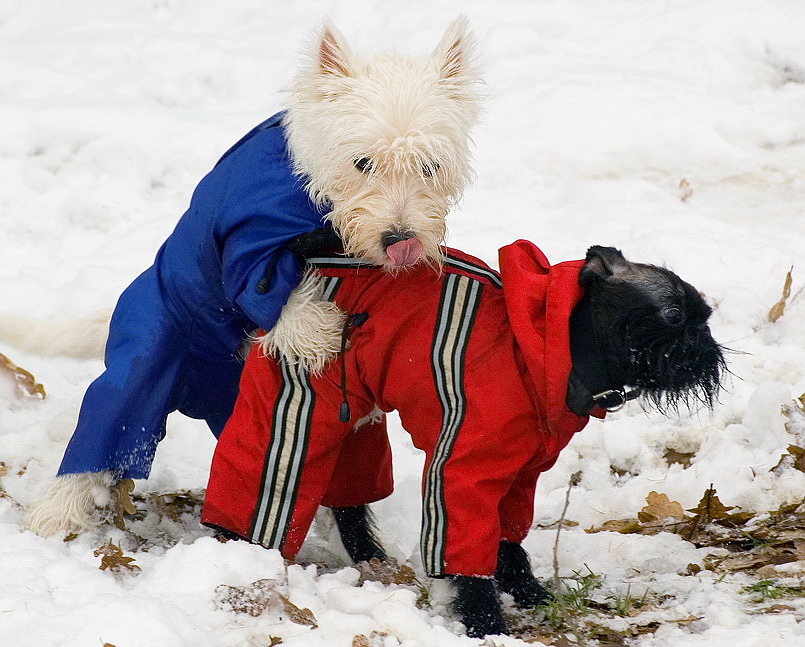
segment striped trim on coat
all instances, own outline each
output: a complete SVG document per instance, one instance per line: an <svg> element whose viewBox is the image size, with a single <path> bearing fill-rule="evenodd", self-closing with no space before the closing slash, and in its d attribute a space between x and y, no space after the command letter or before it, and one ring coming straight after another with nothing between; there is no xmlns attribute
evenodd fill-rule
<svg viewBox="0 0 805 647"><path fill-rule="evenodd" d="M272 418L271 434L264 461L262 477L249 535L251 541L269 548L282 549L290 524L307 449L315 400L309 374L302 365L296 366L289 365L283 357L280 361L281 383ZM331 301L342 281L337 277L326 277L322 297Z"/></svg>
<svg viewBox="0 0 805 647"><path fill-rule="evenodd" d="M466 397L463 384L464 360L472 327L483 287L479 281L451 273L444 281L434 333L431 356L434 383L442 409L442 420L439 435L425 475L422 515L421 553L426 571L432 577L442 576L444 570L444 555L448 522L444 494L443 471L464 418Z"/></svg>

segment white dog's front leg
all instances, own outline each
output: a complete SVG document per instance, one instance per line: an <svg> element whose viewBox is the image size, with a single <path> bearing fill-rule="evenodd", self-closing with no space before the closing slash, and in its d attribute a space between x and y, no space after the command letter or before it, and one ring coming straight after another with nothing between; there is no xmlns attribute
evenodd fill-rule
<svg viewBox="0 0 805 647"><path fill-rule="evenodd" d="M58 534L80 533L96 527L100 522L94 514L97 508L104 507L111 502L112 473L106 471L97 473L81 473L58 476L43 496L31 504L26 511L24 522L25 526L40 536L46 537Z"/></svg>
<svg viewBox="0 0 805 647"><path fill-rule="evenodd" d="M281 313L280 318L272 329L255 340L266 355L276 358L284 357L291 364L302 363L310 372L317 373L323 370L329 361L335 357L340 350L342 332L346 316L334 303L323 299L324 282L320 274L314 270L308 270L297 287L291 294Z"/></svg>

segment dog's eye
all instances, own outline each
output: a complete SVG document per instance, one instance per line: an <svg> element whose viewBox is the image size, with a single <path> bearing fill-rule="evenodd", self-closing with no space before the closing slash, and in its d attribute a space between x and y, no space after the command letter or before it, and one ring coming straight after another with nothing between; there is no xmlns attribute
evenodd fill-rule
<svg viewBox="0 0 805 647"><path fill-rule="evenodd" d="M422 173L425 177L430 178L440 169L439 163L434 161L429 163L422 166Z"/></svg>
<svg viewBox="0 0 805 647"><path fill-rule="evenodd" d="M362 173L369 173L372 169L372 165L371 160L367 157L363 157L358 159L354 160L354 166Z"/></svg>
<svg viewBox="0 0 805 647"><path fill-rule="evenodd" d="M663 310L663 316L666 321L671 325L678 325L684 323L684 317L683 313L681 309L676 307L670 307Z"/></svg>

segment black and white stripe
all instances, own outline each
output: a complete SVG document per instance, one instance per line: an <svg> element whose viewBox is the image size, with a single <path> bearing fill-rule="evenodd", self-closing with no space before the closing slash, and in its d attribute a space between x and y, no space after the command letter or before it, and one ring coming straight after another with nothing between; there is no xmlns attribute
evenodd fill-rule
<svg viewBox="0 0 805 647"><path fill-rule="evenodd" d="M487 267L468 262L466 260L455 257L448 253L444 253L443 260L444 265L489 282L497 287L502 287L500 275L495 271Z"/></svg>
<svg viewBox="0 0 805 647"><path fill-rule="evenodd" d="M279 364L281 375L281 385L272 416L271 437L266 451L260 488L250 531L250 539L268 548L282 548L293 511L307 448L315 399L309 375L302 365L291 366L283 358ZM333 299L342 279L337 277L326 277L322 297L328 300Z"/></svg>
<svg viewBox="0 0 805 647"><path fill-rule="evenodd" d="M480 280L488 282L497 287L503 287L499 273L485 266L473 263L445 252L442 256L442 265L457 270ZM322 268L380 268L380 266L361 261L351 257L339 255L308 258L306 262L310 265Z"/></svg>
<svg viewBox="0 0 805 647"><path fill-rule="evenodd" d="M321 268L339 268L362 267L366 268L379 267L367 262L361 261L353 257L341 255L334 255L330 256L324 256L307 258L305 261L308 265Z"/></svg>
<svg viewBox="0 0 805 647"><path fill-rule="evenodd" d="M442 407L442 423L431 461L426 471L423 497L421 551L426 572L431 576L437 577L443 574L447 523L447 513L444 500L443 471L464 418L466 401L463 382L464 360L472 327L482 291L482 284L477 280L450 273L444 281L434 335L431 356L434 384Z"/></svg>
<svg viewBox="0 0 805 647"><path fill-rule="evenodd" d="M274 407L270 441L266 453L261 484L249 539L268 548L281 548L289 525L308 442L308 437L315 398L307 373L301 365L297 367L289 366L284 359L280 361L282 380L280 392Z"/></svg>

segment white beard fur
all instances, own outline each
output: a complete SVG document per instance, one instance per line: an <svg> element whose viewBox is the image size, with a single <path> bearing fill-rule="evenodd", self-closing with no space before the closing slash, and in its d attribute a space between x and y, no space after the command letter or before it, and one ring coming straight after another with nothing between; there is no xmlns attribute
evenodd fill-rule
<svg viewBox="0 0 805 647"><path fill-rule="evenodd" d="M417 239L422 247L421 261L440 264L448 211L460 198L466 183L474 177L470 164L470 130L479 117L482 98L478 90L480 82L474 59L475 43L462 16L449 26L431 56L417 58L387 53L370 60L356 56L338 30L329 22L324 23L295 80L290 107L284 121L293 168L302 178L313 202L332 205L327 217L343 241L346 253L396 272L383 238L394 233ZM293 293L276 326L260 340L267 355L284 357L292 363L302 362L312 372L320 371L338 352L343 315L329 306L316 306L310 286L302 285Z"/></svg>

